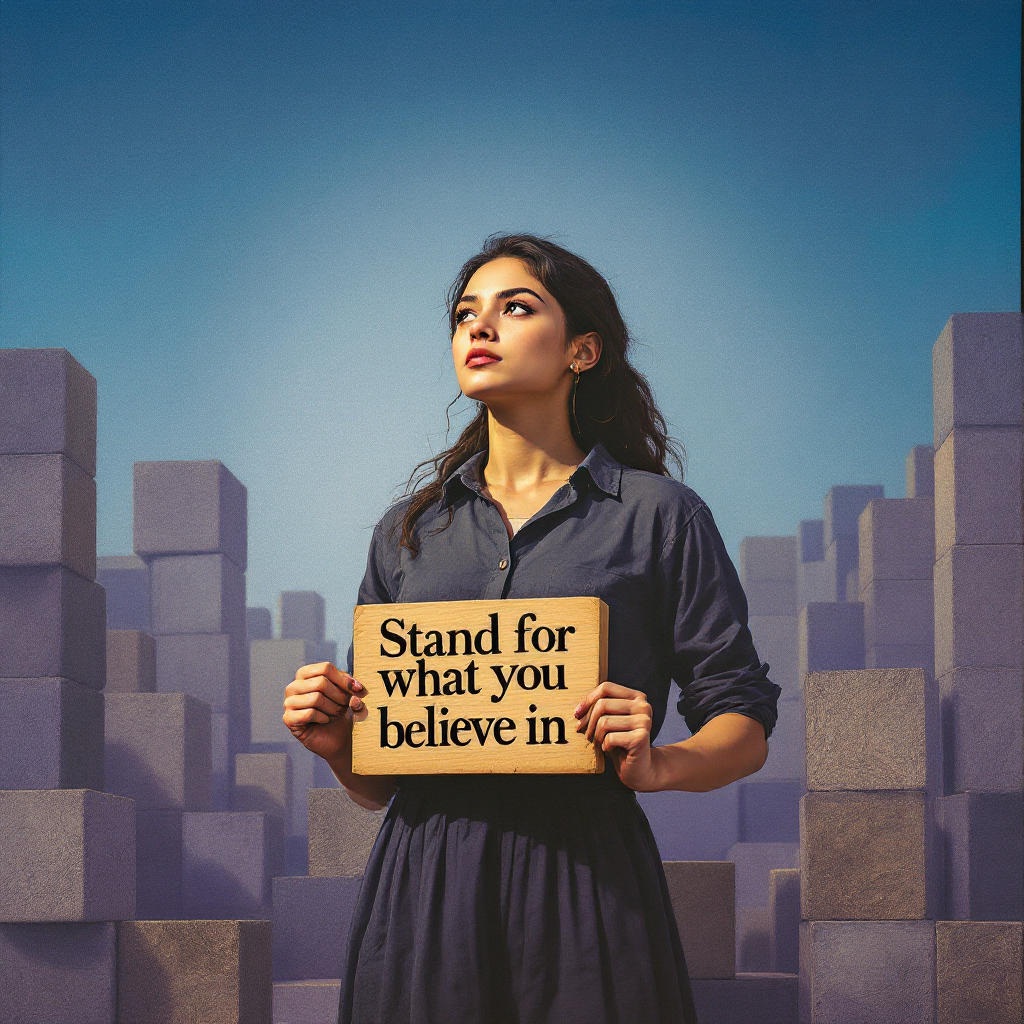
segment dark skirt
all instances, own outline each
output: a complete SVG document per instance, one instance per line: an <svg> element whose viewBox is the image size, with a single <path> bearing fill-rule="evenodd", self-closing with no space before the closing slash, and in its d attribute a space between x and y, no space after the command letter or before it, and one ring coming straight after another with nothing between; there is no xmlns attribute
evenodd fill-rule
<svg viewBox="0 0 1024 1024"><path fill-rule="evenodd" d="M656 842L634 793L609 774L593 776L426 776L403 779L389 809L368 862L351 927L348 957L341 992L340 1024L697 1024L687 970Z"/></svg>

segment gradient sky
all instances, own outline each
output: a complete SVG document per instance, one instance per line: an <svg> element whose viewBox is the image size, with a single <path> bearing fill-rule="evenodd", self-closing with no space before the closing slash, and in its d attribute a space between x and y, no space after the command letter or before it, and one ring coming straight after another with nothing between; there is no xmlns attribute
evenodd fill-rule
<svg viewBox="0 0 1024 1024"><path fill-rule="evenodd" d="M249 604L274 604L278 590L314 588L327 596L329 631L345 645L371 527L418 461L444 446L444 405L457 393L443 320L445 287L489 232L513 229L552 235L607 274L640 344L635 355L689 456L687 481L710 505L734 557L743 535L794 533L798 519L816 517L831 484L884 482L888 496L903 496L906 452L931 438L930 348L951 312L1019 309L1019 4L1000 2L538 3L90 3L4 1L0 13L0 346L65 346L99 379L99 553L130 551L132 461L219 458L248 486L250 518Z"/></svg>

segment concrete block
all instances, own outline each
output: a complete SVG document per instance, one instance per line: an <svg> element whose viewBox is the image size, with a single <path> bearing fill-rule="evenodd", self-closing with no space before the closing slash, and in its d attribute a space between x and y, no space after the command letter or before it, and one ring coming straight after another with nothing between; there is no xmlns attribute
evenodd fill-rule
<svg viewBox="0 0 1024 1024"><path fill-rule="evenodd" d="M972 545L951 547L934 565L935 646L935 675L943 676L960 667L1002 667L1020 670L1024 664L1022 645L1022 587L1024 583L1024 548L1020 545Z"/></svg>
<svg viewBox="0 0 1024 1024"><path fill-rule="evenodd" d="M303 639L318 642L325 640L325 603L321 594L311 591L282 591L279 596L279 617L282 639Z"/></svg>
<svg viewBox="0 0 1024 1024"><path fill-rule="evenodd" d="M896 644L892 645L881 645L866 648L865 667L869 669L894 668L920 668L933 675L934 645L922 644Z"/></svg>
<svg viewBox="0 0 1024 1024"><path fill-rule="evenodd" d="M801 562L798 566L798 612L812 602L820 603L833 600L836 590L834 578L830 583L827 563L823 560L812 562Z"/></svg>
<svg viewBox="0 0 1024 1024"><path fill-rule="evenodd" d="M291 766L287 753L241 753L235 755L234 788L232 798L232 809L240 811L261 811L275 815L286 829L290 817L292 798L292 783Z"/></svg>
<svg viewBox="0 0 1024 1024"><path fill-rule="evenodd" d="M0 566L64 566L91 582L96 576L96 484L92 477L70 460L60 455L0 455Z"/></svg>
<svg viewBox="0 0 1024 1024"><path fill-rule="evenodd" d="M106 656L107 668L105 692L110 693L150 693L156 691L156 660L154 638L141 630L108 630L106 638Z"/></svg>
<svg viewBox="0 0 1024 1024"><path fill-rule="evenodd" d="M340 784L330 768L326 761L318 757L314 763L313 782L312 788L338 788Z"/></svg>
<svg viewBox="0 0 1024 1024"><path fill-rule="evenodd" d="M183 694L117 693L106 698L106 782L108 791L134 799L139 807L205 810L210 806L211 740L209 708L200 701Z"/></svg>
<svg viewBox="0 0 1024 1024"><path fill-rule="evenodd" d="M941 901L938 850L933 827L933 810L926 794L920 791L888 792L811 792L802 797L800 828L801 912L805 920L919 920L936 916Z"/></svg>
<svg viewBox="0 0 1024 1024"><path fill-rule="evenodd" d="M278 877L273 879L273 952L275 981L342 977L345 972L350 924L361 885L361 877Z"/></svg>
<svg viewBox="0 0 1024 1024"><path fill-rule="evenodd" d="M744 973L731 980L695 980L691 986L695 1006L701 1024L736 1024L755 1021L759 1024L794 1024L797 1015L798 983L796 975L761 973Z"/></svg>
<svg viewBox="0 0 1024 1024"><path fill-rule="evenodd" d="M314 786L315 765L319 758L293 738L287 747L292 773L292 809L290 831L291 836L308 836L308 794Z"/></svg>
<svg viewBox="0 0 1024 1024"><path fill-rule="evenodd" d="M0 1024L114 1024L116 996L116 924L104 923L49 924L29 923L0 925Z"/></svg>
<svg viewBox="0 0 1024 1024"><path fill-rule="evenodd" d="M165 555L222 554L243 572L247 566L247 490L219 460L139 462L134 464L134 551L147 558Z"/></svg>
<svg viewBox="0 0 1024 1024"><path fill-rule="evenodd" d="M245 636L245 574L231 560L220 554L205 555L182 555L153 558L151 565L152 610L152 631L154 635L195 633L230 634L240 638Z"/></svg>
<svg viewBox="0 0 1024 1024"><path fill-rule="evenodd" d="M61 679L30 679L26 680L0 680L0 789L13 790L69 789L104 789L104 698L101 692Z"/></svg>
<svg viewBox="0 0 1024 1024"><path fill-rule="evenodd" d="M797 559L798 563L818 562L824 560L825 551L824 534L824 519L800 520L797 531Z"/></svg>
<svg viewBox="0 0 1024 1024"><path fill-rule="evenodd" d="M753 580L744 586L748 604L748 611L751 616L795 616L797 609L797 584L795 579L788 580Z"/></svg>
<svg viewBox="0 0 1024 1024"><path fill-rule="evenodd" d="M156 636L155 643L157 689L162 692L181 692L208 703L213 713L225 713L243 704L248 706L248 644L242 636L222 633L197 633Z"/></svg>
<svg viewBox="0 0 1024 1024"><path fill-rule="evenodd" d="M65 349L0 349L0 455L63 454L93 478L96 472L97 389L95 379Z"/></svg>
<svg viewBox="0 0 1024 1024"><path fill-rule="evenodd" d="M0 792L0 922L112 921L132 918L135 913L135 807L130 799L88 790L26 790Z"/></svg>
<svg viewBox="0 0 1024 1024"><path fill-rule="evenodd" d="M947 796L938 801L945 856L946 916L952 920L1021 920L1024 885L1024 807L1021 791L1005 793L966 793Z"/></svg>
<svg viewBox="0 0 1024 1024"><path fill-rule="evenodd" d="M1012 791L1024 788L1022 740L1024 729L1021 673L1015 670L959 668L938 680L941 701L942 735L946 793L961 793L971 790L988 791Z"/></svg>
<svg viewBox="0 0 1024 1024"><path fill-rule="evenodd" d="M337 642L332 640L326 640L312 643L310 652L313 662L328 662L338 667L338 659Z"/></svg>
<svg viewBox="0 0 1024 1024"><path fill-rule="evenodd" d="M770 679L781 686L784 694L795 694L799 689L797 646L797 615L784 616L750 616L748 623L755 646L762 661L768 663Z"/></svg>
<svg viewBox="0 0 1024 1024"><path fill-rule="evenodd" d="M118 925L118 1024L192 1024L205 1021L217 1024L272 1024L271 925L270 920L187 920L183 921L130 921Z"/></svg>
<svg viewBox="0 0 1024 1024"><path fill-rule="evenodd" d="M936 921L936 971L937 1009L936 1024L1018 1024L1024 1017L1024 995L1021 988L1024 975L1024 952L1022 948L1022 926L1020 922L968 922Z"/></svg>
<svg viewBox="0 0 1024 1024"><path fill-rule="evenodd" d="M247 640L264 639L268 640L274 638L273 618L270 609L263 607L246 607Z"/></svg>
<svg viewBox="0 0 1024 1024"><path fill-rule="evenodd" d="M313 876L330 877L361 876L383 820L385 811L370 811L356 804L344 789L314 790L308 790L309 875Z"/></svg>
<svg viewBox="0 0 1024 1024"><path fill-rule="evenodd" d="M790 843L799 841L799 802L805 788L799 779L783 780L763 780L757 777L739 781L739 825L740 841L746 843Z"/></svg>
<svg viewBox="0 0 1024 1024"><path fill-rule="evenodd" d="M768 901L768 884L770 871L777 868L799 868L799 843L788 843L737 843L728 851L728 859L736 863L736 897L737 907L765 907Z"/></svg>
<svg viewBox="0 0 1024 1024"><path fill-rule="evenodd" d="M934 643L933 582L930 576L926 579L896 580L876 580L868 584L860 596L864 607L864 631L866 648L902 646L931 648Z"/></svg>
<svg viewBox="0 0 1024 1024"><path fill-rule="evenodd" d="M233 716L227 713L213 713L211 717L211 799L208 809L222 811L231 810L231 799L233 787L233 777L234 757L238 748L233 741Z"/></svg>
<svg viewBox="0 0 1024 1024"><path fill-rule="evenodd" d="M859 565L858 556L859 542L857 537L839 536L827 547L825 559L828 594L828 601L856 601L857 593L847 593L847 583L852 573L859 577Z"/></svg>
<svg viewBox="0 0 1024 1024"><path fill-rule="evenodd" d="M873 499L867 506L859 519L859 579L857 592L862 593L870 583L882 580L931 580L934 560L935 512L934 501L929 498Z"/></svg>
<svg viewBox="0 0 1024 1024"><path fill-rule="evenodd" d="M799 991L801 1024L934 1024L935 923L931 921L808 921L801 923Z"/></svg>
<svg viewBox="0 0 1024 1024"><path fill-rule="evenodd" d="M840 537L858 538L859 534L858 519L868 503L873 499L884 497L884 485L842 485L831 487L826 496L824 506L824 543L826 550Z"/></svg>
<svg viewBox="0 0 1024 1024"><path fill-rule="evenodd" d="M725 979L734 977L736 968L735 865L729 861L665 861L663 865L675 917L685 955L690 979L713 978Z"/></svg>
<svg viewBox="0 0 1024 1024"><path fill-rule="evenodd" d="M106 589L107 630L139 630L149 633L151 626L151 614L150 575L148 566L138 555L126 556L105 556L97 559L97 581Z"/></svg>
<svg viewBox="0 0 1024 1024"><path fill-rule="evenodd" d="M932 356L933 381L934 446L937 450L955 426L1018 426L1022 424L1021 313L962 313L951 316L933 347Z"/></svg>
<svg viewBox="0 0 1024 1024"><path fill-rule="evenodd" d="M184 812L182 831L183 883L183 914L190 918L266 918L270 916L271 900L271 879L282 872L284 859L283 840L279 822L275 816L261 812L228 812Z"/></svg>
<svg viewBox="0 0 1024 1024"><path fill-rule="evenodd" d="M251 740L255 743L280 742L290 743L295 741L282 720L285 687L295 678L296 671L301 667L312 662L310 645L306 640L253 640L250 645L250 674Z"/></svg>
<svg viewBox="0 0 1024 1024"><path fill-rule="evenodd" d="M797 555L797 536L756 536L742 538L739 553L739 573L744 586L756 580L794 580L796 575Z"/></svg>
<svg viewBox="0 0 1024 1024"><path fill-rule="evenodd" d="M170 808L151 809L136 808L136 916L140 919L160 920L182 918L182 810Z"/></svg>
<svg viewBox="0 0 1024 1024"><path fill-rule="evenodd" d="M806 773L805 708L802 700L782 700L777 704L778 718L769 741L769 752L766 763L750 781L803 780Z"/></svg>
<svg viewBox="0 0 1024 1024"><path fill-rule="evenodd" d="M282 982L274 984L274 1024L338 1024L339 1015L341 983L340 979L317 979L298 981Z"/></svg>
<svg viewBox="0 0 1024 1024"><path fill-rule="evenodd" d="M934 498L934 471L933 467L934 449L932 445L914 446L906 460L906 498Z"/></svg>
<svg viewBox="0 0 1024 1024"><path fill-rule="evenodd" d="M61 567L43 568L0 568L0 678L63 678L97 689L103 689L105 674L105 592L101 586Z"/></svg>
<svg viewBox="0 0 1024 1024"><path fill-rule="evenodd" d="M799 973L799 928L801 919L800 906L800 874L798 869L774 869L769 874L769 888L768 921L771 971L787 973Z"/></svg>
<svg viewBox="0 0 1024 1024"><path fill-rule="evenodd" d="M747 907L736 910L737 926L737 943L736 960L739 971L745 973L762 972L770 972L770 940L767 907Z"/></svg>
<svg viewBox="0 0 1024 1024"><path fill-rule="evenodd" d="M854 567L848 571L844 586L845 600L848 602L854 602L858 600L859 568Z"/></svg>
<svg viewBox="0 0 1024 1024"><path fill-rule="evenodd" d="M811 602L801 611L798 620L798 661L800 680L805 680L807 673L828 670L863 669L865 657L863 604L837 602L821 603Z"/></svg>
<svg viewBox="0 0 1024 1024"><path fill-rule="evenodd" d="M1022 432L1020 427L956 427L935 453L935 536L934 557L939 558L955 544L1022 544L1021 494L1022 490Z"/></svg>
<svg viewBox="0 0 1024 1024"><path fill-rule="evenodd" d="M739 785L734 783L728 786L702 793L675 791L666 791L637 794L637 800L648 818L662 858L668 861L723 861L729 849L739 840L738 813Z"/></svg>

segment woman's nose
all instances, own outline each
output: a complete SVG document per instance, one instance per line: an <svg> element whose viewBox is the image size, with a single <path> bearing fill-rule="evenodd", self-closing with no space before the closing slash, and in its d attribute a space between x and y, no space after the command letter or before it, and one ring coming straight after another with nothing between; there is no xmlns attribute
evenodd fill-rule
<svg viewBox="0 0 1024 1024"><path fill-rule="evenodd" d="M494 336L494 332L488 321L483 315L473 320L470 329L470 336L474 341L478 340L482 341L491 340Z"/></svg>

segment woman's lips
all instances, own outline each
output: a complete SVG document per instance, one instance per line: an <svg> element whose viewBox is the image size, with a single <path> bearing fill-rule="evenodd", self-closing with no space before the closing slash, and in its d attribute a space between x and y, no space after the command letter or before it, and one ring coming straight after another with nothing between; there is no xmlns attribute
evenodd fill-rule
<svg viewBox="0 0 1024 1024"><path fill-rule="evenodd" d="M488 352L471 352L467 358L465 365L472 368L484 366L493 363L501 361L500 357Z"/></svg>

